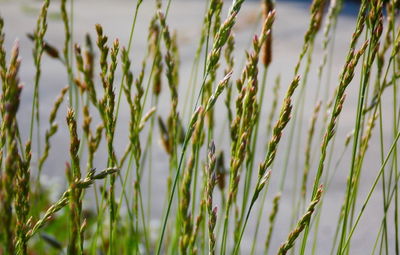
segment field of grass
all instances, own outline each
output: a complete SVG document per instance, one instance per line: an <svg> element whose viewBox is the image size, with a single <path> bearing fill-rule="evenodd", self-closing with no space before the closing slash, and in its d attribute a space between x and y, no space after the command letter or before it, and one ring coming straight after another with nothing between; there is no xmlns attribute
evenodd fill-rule
<svg viewBox="0 0 400 255"><path fill-rule="evenodd" d="M241 16L247 0L204 0L199 26L194 26L184 9L186 2L175 0L136 0L131 3L129 30L122 41L109 35L117 28L103 27L100 21L114 16L96 17L99 21L84 38L76 38L76 31L85 24L74 0L41 0L39 4L22 4L22 12L35 20L33 33L16 35L30 41L30 49L21 47L17 39L10 48L6 42L13 41L19 17L3 14L0 0L0 75L2 87L0 97L0 254L281 254L400 254L398 191L399 178L398 157L399 122L400 116L398 84L400 75L400 0L363 0L358 4L356 17L341 24L344 0L312 0L303 36L294 38L298 33L279 34L282 24L275 24L280 14L279 1L261 0L247 17ZM291 65L283 65L276 52L288 50L291 40L302 41ZM176 21L186 23L191 33L180 35L174 27ZM351 32L344 43L339 25L350 23ZM184 18L170 20L178 5ZM151 17L144 28L141 13ZM49 94L56 90L58 95L48 104ZM55 184L48 174L57 176L61 183ZM96 11L96 1L89 1L89 7ZM276 43L276 33L287 41ZM29 60L20 56L31 50ZM62 37L51 37L51 33L61 33Z"/></svg>

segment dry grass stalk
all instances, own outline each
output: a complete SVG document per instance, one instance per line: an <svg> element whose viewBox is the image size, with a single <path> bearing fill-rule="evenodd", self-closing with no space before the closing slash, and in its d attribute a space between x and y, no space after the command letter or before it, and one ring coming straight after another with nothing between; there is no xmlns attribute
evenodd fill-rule
<svg viewBox="0 0 400 255"><path fill-rule="evenodd" d="M218 31L221 25L221 14L223 7L224 1L222 0L214 0L215 4L215 7L211 7L210 5L210 9L214 9L212 10L216 13L212 16L214 16L213 36L215 36L218 32Z"/></svg>
<svg viewBox="0 0 400 255"><path fill-rule="evenodd" d="M263 64L265 67L268 67L272 61L272 32L270 32L267 36L267 37L263 46L263 54L262 58ZM264 0L263 3L262 7L263 9L263 14L265 20L268 17L269 13L275 9L274 4L272 0Z"/></svg>
<svg viewBox="0 0 400 255"><path fill-rule="evenodd" d="M4 76L6 81L3 84L3 93L1 96L1 112L3 113L0 133L1 145L1 151L6 145L6 150L4 166L2 164L1 179L1 191L0 195L1 199L0 221L3 228L2 232L5 252L12 254L16 253L14 242L14 232L15 228L13 225L13 209L12 205L17 192L28 192L29 187L26 187L26 178L29 174L28 169L22 167L19 162L21 157L18 151L17 144L17 129L18 129L16 117L20 102L20 96L22 88L19 81L18 74L20 65L19 52L19 46L16 42L12 50L8 68ZM19 213L18 217L21 221L26 216L27 204L21 197L17 203ZM24 231L24 227L21 223L19 226L19 236L18 238L23 246L25 242L23 237ZM19 184L24 186L15 187L16 179ZM23 250L26 248L21 246Z"/></svg>
<svg viewBox="0 0 400 255"><path fill-rule="evenodd" d="M35 30L33 34L33 38L34 42L33 57L36 70L35 74L34 85L34 92L32 104L32 112L30 128L30 134L29 139L32 140L33 132L33 126L34 118L36 118L37 124L38 134L40 134L39 130L39 126L40 121L39 116L39 84L41 73L41 61L43 53L44 52L46 43L45 43L44 39L47 29L47 15L50 2L49 0L44 0L37 22ZM38 148L40 154L40 144L38 141Z"/></svg>
<svg viewBox="0 0 400 255"><path fill-rule="evenodd" d="M298 75L292 82L289 87L286 93L283 104L280 111L279 118L274 126L271 139L268 144L268 148L266 156L263 162L260 164L258 176L260 181L266 172L267 168L271 166L273 161L275 158L277 150L277 147L282 136L283 129L285 128L290 119L292 107L291 99L293 94L298 86L300 79Z"/></svg>
<svg viewBox="0 0 400 255"><path fill-rule="evenodd" d="M269 114L268 116L267 129L266 135L267 133L267 137L269 137L272 130L272 127L275 116L277 112L278 106L279 95L280 85L281 80L280 75L278 75L275 80L275 84L273 88L273 100L271 105L271 109Z"/></svg>
<svg viewBox="0 0 400 255"><path fill-rule="evenodd" d="M97 101L97 95L93 79L94 66L93 64L94 54L90 48L82 50L79 45L75 45L75 56L77 68L79 72L83 75L83 79L78 76L74 81L82 93L87 92L91 101L93 105L97 106L98 102Z"/></svg>
<svg viewBox="0 0 400 255"><path fill-rule="evenodd" d="M279 210L279 201L281 197L281 193L279 193L274 197L273 202L273 207L269 217L269 227L265 243L265 252L268 253L270 246L271 241L274 228L277 214Z"/></svg>
<svg viewBox="0 0 400 255"><path fill-rule="evenodd" d="M337 122L343 107L344 102L346 97L345 92L347 88L354 76L354 70L360 58L364 53L368 45L368 41L364 42L359 50L355 51L356 44L364 28L366 17L366 1L363 0L357 20L357 24L350 43L351 47L346 58L346 62L340 76L339 82L340 82L335 92L335 99L334 99L329 121L324 135L321 147L321 153L317 171L313 186L311 198L312 202L315 199L323 172L328 146L335 133ZM304 253L308 234L309 222L307 222L306 227L305 234L303 238L302 251Z"/></svg>
<svg viewBox="0 0 400 255"><path fill-rule="evenodd" d="M216 179L217 177L215 169L216 164L215 147L214 143L212 142L209 148L208 157L208 162L206 166L206 172L205 170L207 180L206 183L206 189L205 193L207 198L205 198L206 202L208 217L208 222L209 244L209 255L215 254L216 242L216 237L214 231L216 225L217 219L217 206L213 207L213 191L216 184Z"/></svg>
<svg viewBox="0 0 400 255"><path fill-rule="evenodd" d="M247 225L248 220L252 209L261 192L267 183L269 179L271 174L271 170L267 170L272 164L275 158L277 150L277 147L281 138L283 131L290 119L292 106L291 102L291 98L300 81L300 77L298 75L292 82L288 89L280 112L280 116L277 122L274 127L273 131L273 135L268 145L267 153L264 161L260 164L259 168L257 181L250 203L250 205L247 211L245 220L243 225L238 236L238 240L235 245L234 253L238 254L240 247L240 243L242 239L244 231Z"/></svg>
<svg viewBox="0 0 400 255"><path fill-rule="evenodd" d="M297 63L294 70L294 74L296 75L298 74L301 63L304 57L307 52L312 46L314 42L316 34L318 33L322 20L323 9L326 0L313 0L310 10L311 16L309 26L304 36L304 41L302 49Z"/></svg>
<svg viewBox="0 0 400 255"><path fill-rule="evenodd" d="M159 41L161 37L161 29L162 29L158 23L158 15L155 15L150 22L148 38L148 55L153 56L154 60L154 64L153 85L153 93L157 99L161 92L162 88L162 74L163 70L162 55Z"/></svg>
<svg viewBox="0 0 400 255"><path fill-rule="evenodd" d="M170 91L171 103L171 110L167 120L167 124L166 126L168 135L166 137L169 139L162 142L166 145L167 152L171 155L170 166L172 169L176 164L176 150L178 145L176 143L179 132L180 133L178 124L179 122L177 109L178 103L178 73L179 61L174 53L175 43L176 38L174 39L171 35L168 27L163 13L160 10L158 13L158 18L162 29L161 33L166 47L166 53L164 58L166 66L166 74Z"/></svg>
<svg viewBox="0 0 400 255"><path fill-rule="evenodd" d="M369 43L367 53L363 61L363 66L360 90L357 111L355 127L354 140L352 154L351 167L349 172L349 176L347 184L345 210L343 221L343 225L339 247L338 249L342 252L342 249L347 232L346 228L349 220L351 225L353 218L358 186L358 179L360 175L361 168L358 168L357 165L361 165L362 159L357 163L357 146L363 146L363 144L358 145L358 141L363 138L359 137L362 135L361 130L362 123L364 122L362 113L370 77L372 68L375 58L379 51L380 44L380 40L383 30L383 1L377 0L369 3L369 12L366 19L366 24L369 29Z"/></svg>
<svg viewBox="0 0 400 255"><path fill-rule="evenodd" d="M305 200L307 184L308 177L309 171L311 164L311 151L314 134L316 123L318 116L322 103L320 100L314 108L313 114L311 118L309 129L308 131L307 142L305 153L305 163L303 172L303 176L301 188L301 195L303 199L304 200Z"/></svg>
<svg viewBox="0 0 400 255"><path fill-rule="evenodd" d="M58 129L58 125L56 122L56 117L60 106L64 99L64 97L69 87L65 87L61 90L60 94L54 103L53 107L50 113L49 120L50 126L48 130L46 131L45 136L45 148L43 153L40 159L39 160L39 170L40 172L43 166L43 165L47 158L48 157L51 146L50 141L51 137L56 133Z"/></svg>
<svg viewBox="0 0 400 255"><path fill-rule="evenodd" d="M5 82L6 77L5 76L7 71L6 56L6 52L4 46L5 35L3 30L4 28L4 21L2 17L0 15L0 77L3 85ZM4 93L4 87L1 88L3 89L2 93Z"/></svg>
<svg viewBox="0 0 400 255"><path fill-rule="evenodd" d="M108 157L108 161L107 163L108 167L116 167L118 164L113 144L116 123L115 110L115 105L114 80L119 49L119 43L118 39L115 40L111 49L107 45L108 38L103 33L103 28L97 23L96 28L98 38L97 42L100 52L100 65L101 69L100 76L104 91L103 99L102 97L98 103L98 107L104 126L106 136ZM116 208L117 210L115 199L115 174L110 177L109 199L110 213L110 242L109 251L113 253L114 237L113 239L116 220ZM110 56L110 62L108 65L108 56Z"/></svg>
<svg viewBox="0 0 400 255"><path fill-rule="evenodd" d="M235 65L233 54L235 47L235 39L233 34L231 34L228 39L227 44L224 55L225 55L225 61L227 65L227 67L225 70L225 74L229 73L234 67L234 63ZM228 84L225 102L225 105L227 109L228 117L228 122L232 124L233 114L231 107L232 89L232 82Z"/></svg>
<svg viewBox="0 0 400 255"><path fill-rule="evenodd" d="M73 73L73 71L71 65L71 61L70 51L72 47L71 42L71 34L70 21L68 17L67 9L66 4L67 6L67 0L61 0L60 7L60 11L62 20L64 25L64 29L65 37L63 51L63 60L67 69L67 72L69 76L70 81L68 82L72 83ZM72 91L72 84L70 84L70 91ZM70 93L70 98L72 94L73 93Z"/></svg>
<svg viewBox="0 0 400 255"><path fill-rule="evenodd" d="M208 41L211 34L211 29L213 26L213 34L215 37L221 25L221 17L220 17L223 5L223 1L219 0L212 0L210 3L210 7L208 12L205 18L206 20L204 25L203 38L207 40L206 45L206 50L208 50ZM202 93L201 95L203 104L207 102L212 93L213 86L215 82L218 70L220 66L218 62L212 70L208 74L208 78L203 87L202 88ZM214 111L210 110L207 114L207 128L209 133L208 136L211 137L214 129ZM212 24L214 20L214 24Z"/></svg>
<svg viewBox="0 0 400 255"><path fill-rule="evenodd" d="M17 191L15 201L15 207L17 219L16 222L16 232L17 236L15 245L17 253L23 255L27 254L27 243L26 234L29 228L26 224L29 215L30 209L30 165L32 156L31 149L31 144L32 143L28 142L25 147L25 157L20 158L19 166L17 172L16 179L16 183Z"/></svg>
<svg viewBox="0 0 400 255"><path fill-rule="evenodd" d="M271 11L265 21L259 39L256 35L253 41L253 51L251 54L247 54L247 62L239 80L237 82L237 87L240 92L236 101L236 117L233 119L231 127L232 142L231 147L230 176L229 188L224 216L223 242L221 248L221 254L225 253L227 237L226 237L228 226L230 211L231 207L236 200L240 177L239 170L245 158L248 148L249 142L255 122L257 114L258 104L256 99L258 88L258 81L257 77L258 73L258 67L259 55L263 45L269 33L275 17L275 12ZM238 233L235 233L235 238L238 238ZM247 82L247 86L243 85ZM241 222L237 223L241 226Z"/></svg>
<svg viewBox="0 0 400 255"><path fill-rule="evenodd" d="M98 148L101 141L104 127L102 124L98 125L94 133L93 132L90 127L91 126L92 118L89 111L89 107L90 106L87 105L83 106L83 122L82 127L85 137L86 135L87 141L88 153L87 166L87 170L89 170L93 168L93 163L94 155Z"/></svg>
<svg viewBox="0 0 400 255"><path fill-rule="evenodd" d="M66 119L69 128L70 136L70 147L71 167L67 167L67 170L71 177L70 182L70 188L71 192L69 202L71 213L71 228L70 239L68 249L69 254L81 254L82 252L80 245L80 236L82 205L82 197L81 199L82 190L77 186L76 182L81 179L81 175L79 153L80 140L79 140L77 132L77 124L75 118L75 114L73 110L69 108Z"/></svg>
<svg viewBox="0 0 400 255"><path fill-rule="evenodd" d="M307 224L310 220L315 208L320 200L322 195L323 190L322 186L320 186L315 196L309 205L306 212L300 219L297 224L296 228L290 233L287 239L281 246L279 249L277 254L281 255L285 255L294 245L295 242L297 238L301 233L303 231Z"/></svg>
<svg viewBox="0 0 400 255"><path fill-rule="evenodd" d="M245 0L234 0L230 9L227 19L223 22L215 36L213 46L211 51L208 57L207 63L206 74L209 74L217 65L219 61L222 48L224 46L228 39L232 29L236 21L236 17L244 1Z"/></svg>
<svg viewBox="0 0 400 255"><path fill-rule="evenodd" d="M141 129L140 127L142 123L141 117L142 118L141 114L143 111L141 103L141 100L144 94L144 89L142 86L144 76L145 64L144 64L138 78L135 82L136 94L132 100L132 95L133 75L130 69L131 62L130 62L127 50L123 47L122 52L121 60L122 59L123 70L125 78L124 91L130 110L130 124L129 133L130 143L129 148L135 148L132 151L134 155L136 163L137 168L141 157L141 146L139 136Z"/></svg>
<svg viewBox="0 0 400 255"><path fill-rule="evenodd" d="M53 218L55 213L56 213L66 206L67 206L71 196L72 196L72 191L71 187L64 192L57 202L50 206L44 214L42 218L40 218L37 222L33 224L33 220L31 217L26 223L30 228L26 235L26 239L28 240L31 238L42 228ZM86 189L90 187L96 180L101 180L107 177L107 176L115 174L119 170L115 168L108 168L96 174L95 169L90 170L87 175L84 179L76 180L75 187L81 189Z"/></svg>
<svg viewBox="0 0 400 255"><path fill-rule="evenodd" d="M354 70L361 56L363 55L368 44L367 42L363 44L360 50L355 53L353 49L349 54L351 56L349 61L345 65L342 76L341 81L337 89L336 94L336 99L332 110L331 117L326 130L321 148L322 151L320 160L320 164L318 169L316 178L314 184L313 197L316 193L316 185L318 184L322 174L324 163L326 156L326 152L329 142L335 134L335 131L337 120L342 110L345 99L345 91L352 79L354 75Z"/></svg>
<svg viewBox="0 0 400 255"><path fill-rule="evenodd" d="M187 166L183 176L180 189L179 208L179 213L180 221L183 225L181 230L179 242L180 250L181 254L186 254L193 232L193 223L192 214L195 212L189 212L189 208L191 196L191 187L192 179L194 175L195 159L197 153L197 149L202 141L202 133L204 117L205 114L202 108L199 113L199 117L195 126L192 138L192 150L191 155L187 163ZM192 203L196 203L193 200Z"/></svg>
<svg viewBox="0 0 400 255"><path fill-rule="evenodd" d="M210 32L212 24L212 20L215 15L215 14L219 15L219 13L222 9L223 2L220 0L211 0L209 3L209 7L205 16L204 15L202 30L201 28L201 33L198 47L197 47L195 55L195 59L199 59L200 55L202 52L205 42L206 44L206 39L210 36ZM215 16L214 31L213 30L214 36L217 34L220 27L220 17Z"/></svg>
<svg viewBox="0 0 400 255"><path fill-rule="evenodd" d="M323 38L322 47L324 52L321 63L320 64L318 68L318 78L321 79L322 77L322 72L326 64L328 57L328 46L332 36L330 35L332 28L335 28L337 23L337 19L343 4L343 0L333 0L335 1L330 1L330 4L329 9L327 15L327 20L325 26L324 25Z"/></svg>

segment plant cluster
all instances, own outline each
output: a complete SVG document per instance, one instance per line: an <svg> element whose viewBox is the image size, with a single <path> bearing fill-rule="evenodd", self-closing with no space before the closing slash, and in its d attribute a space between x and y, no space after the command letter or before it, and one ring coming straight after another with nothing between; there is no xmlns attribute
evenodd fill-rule
<svg viewBox="0 0 400 255"><path fill-rule="evenodd" d="M96 24L96 42L87 34L83 45L74 42L72 25L74 0L43 1L33 33L28 35L33 43L34 80L25 82L33 87L30 127L21 127L18 120L23 86L19 78L20 59L18 41L8 52L5 48L4 21L0 14L0 74L2 90L0 96L0 254L222 254L288 254L315 254L319 242L320 218L325 213L323 204L338 168L346 173L345 188L331 247L324 247L325 254L352 254L351 245L358 226L373 195L381 192L380 228L368 233L377 237L371 254L400 254L398 187L400 173L398 165L398 148L400 111L397 86L400 73L400 25L398 21L399 0L362 0L341 73L333 89L328 88L331 67L336 27L344 0L313 0L310 7L309 23L294 70L282 70L282 74L290 77L290 84L282 84L280 76L274 77L276 84L269 84L268 70L274 63L274 23L278 13L273 0L261 0L259 28L244 56L245 62L241 68L235 57L235 25L245 0L233 0L224 18L223 11L228 3L221 0L207 0L200 36L186 90L187 95L182 97L178 35L167 23L171 1L156 0L154 14L149 25L146 53L138 72L132 72L132 45L137 18L144 1L137 0L129 40L125 46L117 38L111 43L102 26ZM63 107L68 109L63 123L69 130L69 160L65 163L66 187L57 200L52 202L41 177L48 161L58 159L51 151L55 146L53 139L59 129L59 112ZM62 89L49 112L40 106L40 84L45 77L42 62L47 56L64 65L68 80L67 86ZM359 79L354 126L348 137L336 136L343 110L346 106L346 96L355 76ZM152 164L155 132L159 132L163 152L169 160L163 164L166 197L152 195L154 171ZM65 43L59 48L46 40L50 5L57 5L64 25ZM367 195L360 191L364 162L371 146L379 147L380 156L375 156L380 165ZM291 195L292 205L289 231L276 225L282 201ZM316 72L317 84L311 84L307 77L312 74L313 52L320 39L323 56ZM158 229L152 226L153 199L163 206ZM306 100L314 103L308 130L302 130ZM127 138L124 152L115 146L115 138L120 135ZM106 165L100 165L94 158L103 151L107 158ZM392 130L390 142L384 139L383 127L389 125ZM129 121L119 117L122 106L128 106ZM221 127L215 116L226 113L225 125ZM392 109L385 113L382 100L391 100ZM276 234L279 227L280 233L287 231L287 239L277 240ZM159 103L161 93L169 95L166 105ZM169 114L164 116L159 113L159 107L169 107ZM288 180L293 180L292 194L284 187ZM117 126L126 126L129 133L119 134ZM228 135L228 141L221 142L218 131ZM85 206L89 197L95 197L93 207ZM270 182L278 183L278 191L270 190ZM333 165L334 151L343 152ZM263 158L257 158L260 143L263 148ZM266 103L265 93L271 93L273 100ZM43 125L48 126L43 138L40 131ZM47 125L39 118L48 113ZM316 88L313 96L308 88L312 85ZM286 93L280 98L280 88L285 88ZM254 228L247 227L250 222L256 223ZM343 160L348 149L349 160ZM287 175L290 167L294 175Z"/></svg>

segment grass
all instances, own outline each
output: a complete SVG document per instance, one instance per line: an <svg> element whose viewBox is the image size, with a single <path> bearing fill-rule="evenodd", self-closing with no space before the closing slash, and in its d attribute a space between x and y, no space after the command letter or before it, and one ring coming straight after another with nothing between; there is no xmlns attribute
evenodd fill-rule
<svg viewBox="0 0 400 255"><path fill-rule="evenodd" d="M84 45L79 44L73 35L76 26L73 0L50 1L43 0L32 35L27 35L32 40L33 81L20 81L20 47L17 41L11 50L5 49L5 20L0 16L0 74L2 87L0 101L0 254L271 254L353 254L361 249L357 243L360 225L373 221L366 236L375 243L363 246L363 253L380 254L399 254L398 189L399 178L398 151L400 109L398 104L400 53L399 0L361 1L353 31L346 48L335 49L335 38L343 1L313 0L310 6L309 21L294 67L281 70L281 75L273 78L270 69L276 64L274 35L279 9L273 0L262 0L254 36L245 53L236 48L235 25L246 0L207 0L191 67L188 85L184 88L178 35L168 23L171 1L156 0L148 29L146 49L135 49L137 21L145 1L138 0L134 3L127 45L109 36L100 24L95 25L96 40L87 35ZM57 162L55 138L61 126L68 130L65 141L69 141L68 160L57 165L65 170L65 187L56 200L44 181L42 172L49 162ZM60 92L51 108L41 106L42 84L46 78L46 65L41 64L44 57L64 66L68 84ZM65 38L63 45L51 45L48 41L49 11L58 8L62 20ZM33 85L29 127L22 127L20 117L23 82ZM337 219L329 233L332 237L327 243L321 227L332 213L326 210L336 205ZM346 54L338 79L332 79L335 50ZM139 69L133 73L133 57L138 50L146 50ZM339 191L343 201L330 199L341 183L346 188ZM161 179L163 194L155 194L151 191ZM321 46L322 58L315 69L315 52ZM115 144L118 137L125 137L123 149ZM353 124L342 117L345 113L354 115ZM379 167L368 166L368 156L377 162ZM128 119L120 117L123 107L127 107ZM338 129L351 133L348 137L338 136ZM166 161L154 164L161 152ZM241 67L237 60L238 54L246 59ZM304 129L307 112L310 116L308 129ZM158 136L162 146L153 145ZM41 116L48 116L48 124L42 120ZM62 116L62 109L68 109L66 116ZM306 109L308 104L315 105L311 110ZM280 89L287 91L282 97ZM107 158L103 164L99 157Z"/></svg>

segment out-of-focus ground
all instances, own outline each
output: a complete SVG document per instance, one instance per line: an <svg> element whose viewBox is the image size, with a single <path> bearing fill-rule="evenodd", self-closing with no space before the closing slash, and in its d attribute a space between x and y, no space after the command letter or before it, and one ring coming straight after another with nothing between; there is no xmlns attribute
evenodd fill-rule
<svg viewBox="0 0 400 255"><path fill-rule="evenodd" d="M273 30L273 63L268 73L267 90L262 111L261 123L256 162L262 161L264 154L264 148L267 141L265 124L272 100L271 88L277 75L281 75L281 92L285 91L293 76L293 70L303 43L303 36L308 26L308 2L277 1L277 15ZM10 50L15 39L19 40L22 63L20 75L24 85L19 118L21 131L25 141L29 132L33 87L34 67L32 57L32 44L25 34L33 31L40 6L40 1L13 1L1 0L0 5L0 13L5 21L6 49ZM75 0L73 41L84 44L84 36L88 32L95 38L95 24L100 23L111 40L118 37L122 46L127 44L136 1ZM169 27L178 31L179 47L182 60L180 75L180 100L179 105L181 112L190 112L183 105L195 50L197 46L206 1L173 0L168 18ZM325 195L320 225L319 240L316 254L329 254L339 212L344 196L350 153L345 153L343 161ZM42 136L48 127L48 114L54 100L59 92L67 83L66 71L61 63L44 55L42 62L42 74L40 86L41 132ZM343 66L352 32L354 28L357 5L353 3L346 3L344 11L340 17L336 32L335 45L333 50L330 81L324 74L321 93L330 85L330 92L337 84L339 73ZM353 237L351 254L365 254L365 251L371 251L380 226L382 211L382 201L381 186L379 184ZM51 185L61 187L65 184L64 173L64 162L68 160L68 149L69 143L65 120L66 107L64 104L59 114L60 130L52 140L52 149L44 171ZM297 179L302 173L304 145L298 157L299 166L295 168L296 150L292 150L287 178L272 244L271 252L275 252L288 233L291 220L292 194L293 181L297 170ZM243 67L244 51L250 48L250 41L255 32L260 33L257 24L260 7L258 0L244 3L235 28L236 42L236 66ZM157 127L154 134L152 198L152 211L151 216L155 222L160 219L166 184L168 169L168 158L160 146ZM146 50L148 24L155 12L153 1L145 0L139 12L131 54L135 73L137 73ZM344 137L353 129L357 99L358 80L356 76L350 88L340 121L332 162L333 167L343 150ZM266 231L268 227L267 216L271 210L271 202L278 190L290 126L290 124L284 135L273 171L264 217L260 227L259 238L259 255L262 250ZM321 35L316 42L311 69L308 77L304 116L300 141L304 144L309 121L314 104L314 96L317 84L317 68L322 58ZM365 159L360 189L359 202L363 201L377 173L381 162L376 129L374 133L369 150ZM58 14L59 1L51 2L48 31L45 40L61 49L64 41L63 24ZM228 132L220 132L222 126L226 130L226 108L219 102L216 113L217 128L215 140L217 148L230 152L227 144L229 137ZM122 105L115 144L119 156L124 151L127 141L129 114L127 106ZM383 130L386 152L392 139L391 126L391 97L384 101L384 120L388 121ZM243 254L247 254L253 237L256 216L255 209L244 237ZM165 118L169 112L169 92L165 92L161 98L158 114ZM316 162L319 156L320 139L315 139L310 181L314 178ZM105 167L106 151L102 150L95 159L95 165L99 170ZM226 1L223 16L225 16L230 1ZM147 191L147 179L143 185L143 190ZM319 124L317 131L318 136L322 128ZM240 76L237 69L233 76ZM144 191L145 201L148 195ZM395 237L390 235L389 240ZM224 100L223 94L220 101ZM93 126L97 124L95 119Z"/></svg>

